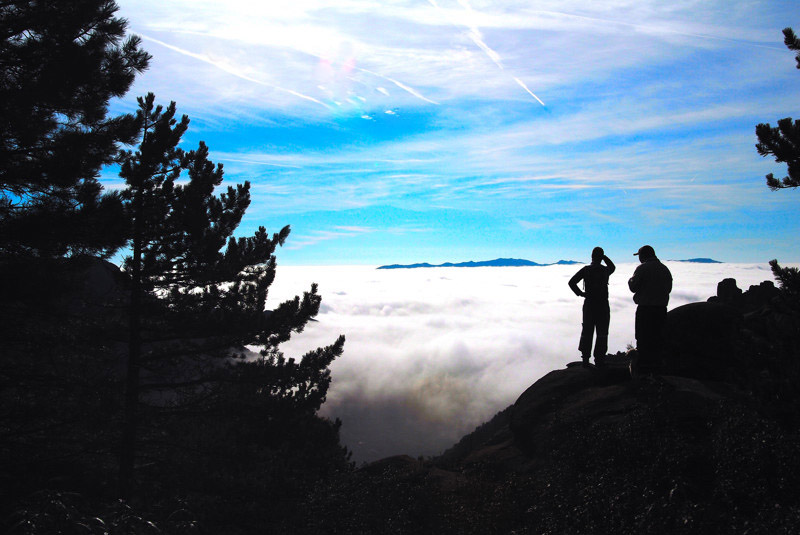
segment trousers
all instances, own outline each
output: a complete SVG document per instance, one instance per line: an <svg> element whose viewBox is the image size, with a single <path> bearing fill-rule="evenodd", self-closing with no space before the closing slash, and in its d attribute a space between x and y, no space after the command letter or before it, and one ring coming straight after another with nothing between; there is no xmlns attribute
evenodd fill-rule
<svg viewBox="0 0 800 535"><path fill-rule="evenodd" d="M667 317L667 306L638 305L636 313L635 326L635 335L637 343L637 362L635 366L641 372L648 372L657 371L661 364L661 353L663 341L663 333Z"/></svg>
<svg viewBox="0 0 800 535"><path fill-rule="evenodd" d="M607 300L595 300L585 299L583 306L583 312L582 329L578 348L584 360L588 360L592 352L593 337L596 331L597 338L594 348L594 356L596 361L605 357L608 349L608 337L610 318L610 308Z"/></svg>

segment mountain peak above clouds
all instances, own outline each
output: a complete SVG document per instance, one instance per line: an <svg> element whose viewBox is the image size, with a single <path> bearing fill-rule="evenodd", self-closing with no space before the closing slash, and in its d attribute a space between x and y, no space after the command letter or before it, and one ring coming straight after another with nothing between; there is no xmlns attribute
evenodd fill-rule
<svg viewBox="0 0 800 535"><path fill-rule="evenodd" d="M469 261L456 263L450 262L434 265L426 262L422 263L408 264L404 265L400 264L396 264L379 266L377 269L402 269L425 268L450 267L539 267L553 265L568 265L581 264L579 262L568 260L561 260L552 264L542 264L528 260L523 259L503 258L484 261Z"/></svg>
<svg viewBox="0 0 800 535"><path fill-rule="evenodd" d="M676 260L671 261L678 262L692 263L715 264L720 264L724 262L719 261L709 258L690 258L692 259Z"/></svg>

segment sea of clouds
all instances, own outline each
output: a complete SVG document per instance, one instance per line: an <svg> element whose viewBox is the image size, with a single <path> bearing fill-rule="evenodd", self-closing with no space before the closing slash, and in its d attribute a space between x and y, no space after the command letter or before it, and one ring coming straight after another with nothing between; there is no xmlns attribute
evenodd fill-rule
<svg viewBox="0 0 800 535"><path fill-rule="evenodd" d="M333 381L321 414L344 421L340 436L359 464L396 454L437 455L511 403L538 378L579 358L577 347L581 326L581 300L572 293L566 282L581 266L550 266L540 267L432 268L385 270L362 266L279 267L267 306L306 291L316 281L324 299L317 320L282 347L286 355L297 357L316 347L331 344L340 333L346 336L345 354L331 365ZM715 295L718 281L733 277L742 289L772 278L768 264L706 264L665 261L675 278L669 309ZM619 264L610 281L611 324L609 338L609 353L625 350L628 344L635 345L634 330L635 305L626 284L637 264Z"/></svg>

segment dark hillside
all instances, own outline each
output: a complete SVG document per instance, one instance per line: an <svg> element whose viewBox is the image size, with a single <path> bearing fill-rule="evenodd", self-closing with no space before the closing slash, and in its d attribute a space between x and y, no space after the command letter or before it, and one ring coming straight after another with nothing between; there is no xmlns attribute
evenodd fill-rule
<svg viewBox="0 0 800 535"><path fill-rule="evenodd" d="M239 534L284 532L277 526L296 525L306 512L301 507L310 489L334 473L351 469L347 452L339 442L339 425L290 400L264 394L276 391L275 383L292 379L287 373L278 374L271 363L248 364L234 355L207 361L214 375L202 383L192 381L199 369L186 359L172 358L157 365L152 361L142 377L144 386L154 386L141 399L141 411L146 416L139 442L142 453L136 467L138 495L127 501L117 499L116 490L126 339L127 274L109 262L87 256L31 264L0 261L0 332L4 344L0 361L0 533L32 535L48 534ZM162 347L178 354L190 344L167 338L148 342L152 354ZM190 386L167 389L171 382Z"/></svg>
<svg viewBox="0 0 800 535"><path fill-rule="evenodd" d="M728 299L724 294L729 282L713 303L697 303L669 312L670 342L664 374L637 380L629 379L626 353L614 355L606 369L574 367L553 371L534 383L515 403L437 458L425 461L399 456L372 463L321 488L309 505L313 520L306 533L514 533L518 534L653 533L794 533L800 522L800 499L796 490L800 481L797 369L800 316L795 305L767 288L756 287L750 291L763 293L760 307L752 309L752 297Z"/></svg>

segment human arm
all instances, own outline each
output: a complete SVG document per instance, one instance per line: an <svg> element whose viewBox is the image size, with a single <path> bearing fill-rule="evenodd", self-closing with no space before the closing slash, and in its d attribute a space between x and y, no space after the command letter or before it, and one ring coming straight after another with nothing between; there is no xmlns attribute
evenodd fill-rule
<svg viewBox="0 0 800 535"><path fill-rule="evenodd" d="M613 262L608 257L604 255L603 257L603 261L604 261L608 268L608 274L610 275L614 272L616 268Z"/></svg>
<svg viewBox="0 0 800 535"><path fill-rule="evenodd" d="M673 286L673 279L670 271L665 265L665 269L667 276L667 282L666 286L667 290L667 294L671 293Z"/></svg>
<svg viewBox="0 0 800 535"><path fill-rule="evenodd" d="M582 268L569 280L568 285L576 295L581 297L585 296L585 292L582 291L578 286L578 282L583 279L583 273L584 269Z"/></svg>
<svg viewBox="0 0 800 535"><path fill-rule="evenodd" d="M634 272L633 276L629 279L628 284L629 288L631 292L635 293L641 289L641 266L638 266Z"/></svg>

